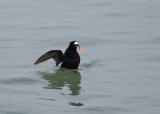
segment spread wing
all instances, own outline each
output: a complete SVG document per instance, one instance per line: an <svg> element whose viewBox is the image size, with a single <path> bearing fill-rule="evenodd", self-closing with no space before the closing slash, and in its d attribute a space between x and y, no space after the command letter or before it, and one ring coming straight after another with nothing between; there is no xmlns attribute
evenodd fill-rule
<svg viewBox="0 0 160 114"><path fill-rule="evenodd" d="M60 64L62 62L63 58L63 54L61 50L52 50L44 54L40 57L39 57L35 63L34 62L35 65L45 61L52 58L55 60L56 64L56 66Z"/></svg>

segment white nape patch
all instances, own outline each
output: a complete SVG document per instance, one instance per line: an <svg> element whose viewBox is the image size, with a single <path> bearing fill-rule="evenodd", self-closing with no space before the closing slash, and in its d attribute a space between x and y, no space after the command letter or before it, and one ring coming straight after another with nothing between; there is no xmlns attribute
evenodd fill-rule
<svg viewBox="0 0 160 114"><path fill-rule="evenodd" d="M75 42L73 43L77 45L78 43L79 42Z"/></svg>

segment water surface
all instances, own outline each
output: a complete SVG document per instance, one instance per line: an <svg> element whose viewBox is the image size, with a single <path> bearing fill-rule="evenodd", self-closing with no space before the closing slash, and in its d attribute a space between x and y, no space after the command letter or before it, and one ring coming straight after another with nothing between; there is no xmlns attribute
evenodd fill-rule
<svg viewBox="0 0 160 114"><path fill-rule="evenodd" d="M156 0L90 0L80 1L70 0L66 2L65 0L17 0L0 0L0 59L1 57L0 72L0 114L49 114L55 113L62 114L78 114L82 113L89 114L152 114L150 113L159 114L160 110L160 92L158 87L160 86L160 28L159 30L160 22L160 2ZM78 41L81 46L84 50L79 52L81 57L81 64L78 70L65 70L55 66L54 60L49 60L44 63L34 66L33 64L38 57L49 50L60 49L64 52L69 42L74 40Z"/></svg>

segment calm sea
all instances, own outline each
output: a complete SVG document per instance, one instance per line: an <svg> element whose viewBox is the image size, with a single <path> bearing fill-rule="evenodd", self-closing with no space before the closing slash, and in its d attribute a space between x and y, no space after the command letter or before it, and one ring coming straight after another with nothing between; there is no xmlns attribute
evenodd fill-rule
<svg viewBox="0 0 160 114"><path fill-rule="evenodd" d="M160 93L159 89L160 85L160 0L0 0L0 114L87 114L160 114ZM49 60L36 66L32 65L39 56L50 50L59 49L64 52L70 41L75 41L76 39L84 50L79 52L81 59L81 63L78 70L63 70L56 66L54 60Z"/></svg>

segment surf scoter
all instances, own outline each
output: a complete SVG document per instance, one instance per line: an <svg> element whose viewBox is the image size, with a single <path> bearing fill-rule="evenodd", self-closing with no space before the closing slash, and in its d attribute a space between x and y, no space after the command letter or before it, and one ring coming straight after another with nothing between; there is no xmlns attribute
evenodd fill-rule
<svg viewBox="0 0 160 114"><path fill-rule="evenodd" d="M37 60L34 64L35 64L35 65L45 61L52 58L55 60L56 64L57 67L62 61L61 67L63 68L72 69L78 69L78 68L80 61L80 57L77 51L77 49L79 50L83 50L79 45L77 41L73 41L71 42L70 42L69 46L66 50L64 54L63 53L61 50L52 50L44 54L40 57Z"/></svg>

